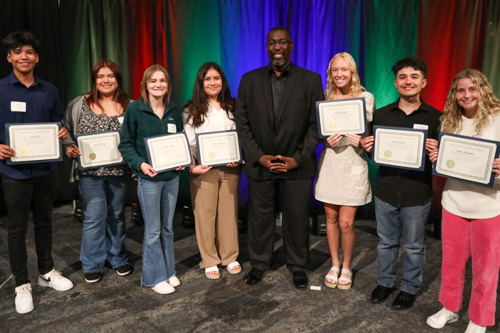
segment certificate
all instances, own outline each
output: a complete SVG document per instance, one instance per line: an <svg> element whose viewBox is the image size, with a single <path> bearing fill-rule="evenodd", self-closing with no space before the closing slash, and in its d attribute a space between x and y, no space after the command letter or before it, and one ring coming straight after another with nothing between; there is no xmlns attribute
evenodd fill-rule
<svg viewBox="0 0 500 333"><path fill-rule="evenodd" d="M320 138L326 138L337 132L343 135L347 133L352 133L360 135L364 135L367 133L366 112L366 106L364 96L359 98L355 98L327 101L320 101L316 102L317 118Z"/></svg>
<svg viewBox="0 0 500 333"><path fill-rule="evenodd" d="M157 173L173 170L179 167L185 167L193 164L187 137L183 132L181 133L169 134L144 138L145 143L148 154L149 163Z"/></svg>
<svg viewBox="0 0 500 333"><path fill-rule="evenodd" d="M118 146L120 142L120 133L117 131L110 131L108 132L101 132L76 136L77 145L81 151L81 156L78 156L79 168L83 169L114 165L125 164L123 158L118 150Z"/></svg>
<svg viewBox="0 0 500 333"><path fill-rule="evenodd" d="M423 171L425 168L425 144L427 137L427 130L395 127L379 126L374 126L374 141L372 153L372 159L374 163L381 165L399 168Z"/></svg>
<svg viewBox="0 0 500 333"><path fill-rule="evenodd" d="M237 132L234 129L229 131L224 131L205 133L196 134L196 139L198 155L198 160L199 164L209 166L220 166L229 164L233 162L238 164L242 162L241 153L241 147L239 143Z"/></svg>
<svg viewBox="0 0 500 333"><path fill-rule="evenodd" d="M500 143L493 141L470 137L447 133L440 133L438 145L438 158L433 168L433 173L437 175L464 180L486 186L493 187L495 175L492 171L493 160L498 156Z"/></svg>
<svg viewBox="0 0 500 333"><path fill-rule="evenodd" d="M6 125L6 144L12 148L15 152L15 156L5 162L8 164L21 164L47 162L62 161L62 140L56 137L62 124L59 123L43 123L15 124L11 123Z"/></svg>

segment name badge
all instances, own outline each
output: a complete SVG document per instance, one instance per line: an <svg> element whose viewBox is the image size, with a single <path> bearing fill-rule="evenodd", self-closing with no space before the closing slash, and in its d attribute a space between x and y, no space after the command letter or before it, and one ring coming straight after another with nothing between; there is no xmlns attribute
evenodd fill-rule
<svg viewBox="0 0 500 333"><path fill-rule="evenodd" d="M118 117L117 118L118 122L121 124L123 124L124 120L124 116L120 116Z"/></svg>
<svg viewBox="0 0 500 333"><path fill-rule="evenodd" d="M177 131L177 129L176 124L173 124L169 123L168 126L168 133L176 133Z"/></svg>
<svg viewBox="0 0 500 333"><path fill-rule="evenodd" d="M11 112L26 112L26 103L24 102L17 102L11 101Z"/></svg>
<svg viewBox="0 0 500 333"><path fill-rule="evenodd" d="M414 124L413 128L416 129L428 130L428 125L422 124Z"/></svg>

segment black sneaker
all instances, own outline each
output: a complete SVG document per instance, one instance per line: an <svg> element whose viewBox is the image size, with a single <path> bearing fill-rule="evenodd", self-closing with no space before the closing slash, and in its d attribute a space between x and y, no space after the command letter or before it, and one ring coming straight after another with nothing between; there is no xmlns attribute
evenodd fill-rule
<svg viewBox="0 0 500 333"><path fill-rule="evenodd" d="M127 264L120 266L115 269L118 275L122 276L126 276L132 273L133 269L133 266L128 263Z"/></svg>
<svg viewBox="0 0 500 333"><path fill-rule="evenodd" d="M85 281L88 283L96 283L100 281L101 281L102 276L100 272L96 272L98 273L84 273Z"/></svg>

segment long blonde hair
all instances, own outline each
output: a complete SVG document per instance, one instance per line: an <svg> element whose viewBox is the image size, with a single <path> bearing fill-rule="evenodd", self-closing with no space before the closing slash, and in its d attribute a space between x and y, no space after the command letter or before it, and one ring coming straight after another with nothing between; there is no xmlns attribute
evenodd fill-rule
<svg viewBox="0 0 500 333"><path fill-rule="evenodd" d="M446 102L441 119L441 127L443 132L452 133L459 133L462 129L462 120L463 110L459 105L456 97L458 82L460 79L467 78L471 79L479 94L478 108L476 113L474 122L477 136L481 135L484 128L488 126L491 117L500 113L500 101L495 95L492 87L484 74L477 70L473 69L466 69L455 76L452 82L452 85L448 93Z"/></svg>
<svg viewBox="0 0 500 333"><path fill-rule="evenodd" d="M354 97L359 97L365 89L361 85L359 76L357 70L356 64L354 58L350 54L345 52L335 54L333 58L330 60L327 72L327 87L325 91L325 100L333 100L336 93L337 88L333 80L332 73L332 65L335 59L342 57L345 61L349 70L351 71L352 75L351 79L350 94Z"/></svg>

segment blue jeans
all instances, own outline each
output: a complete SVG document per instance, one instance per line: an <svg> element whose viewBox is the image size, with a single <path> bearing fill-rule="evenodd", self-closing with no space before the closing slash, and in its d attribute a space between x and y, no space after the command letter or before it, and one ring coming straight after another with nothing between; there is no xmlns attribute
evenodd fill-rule
<svg viewBox="0 0 500 333"><path fill-rule="evenodd" d="M396 207L375 197L375 209L377 224L377 232L380 238L380 241L377 247L378 253L378 284L390 288L394 287L395 279L395 273L399 249L399 239L402 233L404 240L405 256L403 266L403 275L400 290L415 295L420 289L422 282L422 268L425 261L425 225L427 221L432 199L422 206L400 207Z"/></svg>
<svg viewBox="0 0 500 333"><path fill-rule="evenodd" d="M143 266L141 282L146 286L152 287L161 282L167 280L171 277L176 274L175 267L173 222L179 186L179 176L169 181L151 181L140 178L138 180L138 195L144 219L145 228L143 246Z"/></svg>
<svg viewBox="0 0 500 333"><path fill-rule="evenodd" d="M84 273L95 273L100 272L106 260L110 263L113 269L126 264L128 261L124 245L126 231L125 212L125 206L131 179L130 175L122 176L81 176L79 182L80 199L84 208L84 215L82 241L80 257Z"/></svg>

